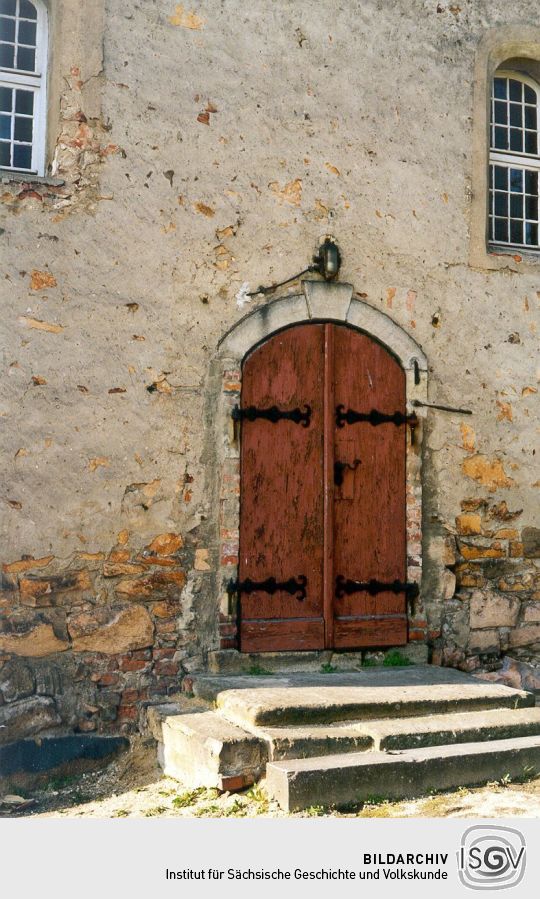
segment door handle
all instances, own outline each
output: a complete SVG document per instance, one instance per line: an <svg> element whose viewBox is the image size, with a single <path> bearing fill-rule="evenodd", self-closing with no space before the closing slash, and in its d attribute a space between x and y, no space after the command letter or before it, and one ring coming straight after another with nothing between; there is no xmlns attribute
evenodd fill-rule
<svg viewBox="0 0 540 899"><path fill-rule="evenodd" d="M344 478L344 472L347 468L353 471L361 464L361 460L355 458L354 462L350 463L338 461L334 461L334 484L337 486L342 486Z"/></svg>

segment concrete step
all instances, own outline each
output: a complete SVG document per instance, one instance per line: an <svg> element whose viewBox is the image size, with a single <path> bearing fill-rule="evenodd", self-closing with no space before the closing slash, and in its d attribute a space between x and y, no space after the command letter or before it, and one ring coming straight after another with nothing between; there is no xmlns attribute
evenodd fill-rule
<svg viewBox="0 0 540 899"><path fill-rule="evenodd" d="M251 675L259 671L265 671L272 674L297 673L321 673L324 667L330 667L337 671L356 671L361 669L366 660L383 665L385 659L391 654L395 654L396 650L388 649L375 652L370 650L337 652L332 650L271 652L259 653L243 653L233 649L209 651L207 661L208 673L215 675ZM399 655L410 664L426 664L428 659L428 646L421 643L412 643L398 648Z"/></svg>
<svg viewBox="0 0 540 899"><path fill-rule="evenodd" d="M303 727L293 726L278 728L271 727L259 728L253 728L252 732L258 736L266 745L269 760L276 760L296 758L306 758L344 753L368 751L374 749L374 740L367 732L363 732L357 724L349 725L319 725L311 727Z"/></svg>
<svg viewBox="0 0 540 899"><path fill-rule="evenodd" d="M252 784L262 775L267 757L266 743L258 737L232 724L214 711L201 711L193 714L168 715L161 722L161 740L158 744L158 759L166 775L179 780L188 788L213 787L222 790L237 790Z"/></svg>
<svg viewBox="0 0 540 899"><path fill-rule="evenodd" d="M514 709L503 708L484 711L462 712L445 715L421 716L413 718L400 718L358 723L358 731L371 739L375 750L385 751L460 743L470 743L519 737L540 735L540 707L526 707Z"/></svg>
<svg viewBox="0 0 540 899"><path fill-rule="evenodd" d="M482 681L460 671L429 666L411 666L397 669L369 669L352 673L314 674L295 674L261 677L215 677L199 675L192 678L192 690L197 697L213 702L225 717L239 726L248 728L270 726L299 725L306 726L350 720L367 720L440 714L478 710L534 706L534 696L524 691Z"/></svg>
<svg viewBox="0 0 540 899"><path fill-rule="evenodd" d="M469 743L540 735L540 707L514 709L497 709L475 712L461 712L452 714L355 722L338 725L316 725L310 728L294 726L278 728L274 727L254 728L253 732L267 744L269 761L284 759L304 758L370 750L386 751L461 743Z"/></svg>
<svg viewBox="0 0 540 899"><path fill-rule="evenodd" d="M540 772L540 735L488 742L465 743L457 745L381 752L353 753L314 758L274 761L267 764L266 789L286 812L298 811L314 806L327 806L343 807L379 798L401 799L424 795L430 791L477 785L507 777L518 778Z"/></svg>

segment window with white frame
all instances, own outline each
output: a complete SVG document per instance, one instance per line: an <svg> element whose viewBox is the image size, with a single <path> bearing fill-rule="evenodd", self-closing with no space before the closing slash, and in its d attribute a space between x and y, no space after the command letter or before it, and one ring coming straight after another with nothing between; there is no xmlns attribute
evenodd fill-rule
<svg viewBox="0 0 540 899"><path fill-rule="evenodd" d="M517 73L499 71L492 81L490 144L489 240L490 244L535 250L540 249L539 238L539 181L540 165L539 142L539 107L540 87L529 78Z"/></svg>
<svg viewBox="0 0 540 899"><path fill-rule="evenodd" d="M47 14L45 4L40 0L0 0L0 169L43 175L45 166L46 83L47 71Z"/></svg>

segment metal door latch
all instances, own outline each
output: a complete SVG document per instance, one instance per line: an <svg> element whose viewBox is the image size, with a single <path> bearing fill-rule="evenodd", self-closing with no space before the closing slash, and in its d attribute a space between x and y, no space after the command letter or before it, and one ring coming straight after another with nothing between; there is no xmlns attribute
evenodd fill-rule
<svg viewBox="0 0 540 899"><path fill-rule="evenodd" d="M337 486L342 486L344 479L344 472L346 468L353 471L361 464L361 460L355 459L353 463L349 463L338 461L334 461L334 484Z"/></svg>

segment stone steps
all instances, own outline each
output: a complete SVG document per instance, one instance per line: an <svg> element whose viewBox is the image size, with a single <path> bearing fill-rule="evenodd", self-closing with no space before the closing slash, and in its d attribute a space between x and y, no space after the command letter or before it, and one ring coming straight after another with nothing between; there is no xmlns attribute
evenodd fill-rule
<svg viewBox="0 0 540 899"><path fill-rule="evenodd" d="M387 751L496 740L527 736L540 736L540 707L515 709L494 709L486 711L396 719L351 722L346 725L317 725L309 728L293 726L280 728L270 727L252 729L254 733L266 743L269 761L284 759L304 758L343 753L373 750Z"/></svg>
<svg viewBox="0 0 540 899"><path fill-rule="evenodd" d="M344 807L376 799L403 799L424 795L430 791L478 785L505 777L516 779L540 772L540 735L512 739L383 752L353 753L314 758L285 760L270 762L266 770L266 790L288 812L299 811L313 806Z"/></svg>
<svg viewBox="0 0 540 899"><path fill-rule="evenodd" d="M374 796L397 797L463 785L523 773L532 758L540 769L540 708L534 708L534 696L523 691L482 681L461 672L425 666L412 666L408 668L333 674L291 673L265 677L255 676L216 677L200 675L190 677L191 697L182 696L147 711L148 728L158 742L159 759L166 773L192 788L202 786L234 791L251 784L267 773L269 789L290 810L311 805L333 805L358 802ZM442 766L437 780L437 764Z"/></svg>
<svg viewBox="0 0 540 899"><path fill-rule="evenodd" d="M516 708L534 705L534 697L529 693L501 685L480 681L459 671L428 666L413 666L399 669L375 670L371 669L348 674L294 674L265 677L223 677L195 676L191 682L194 695L213 703L227 719L241 727L255 727L335 723L339 721L408 717L499 708Z"/></svg>

